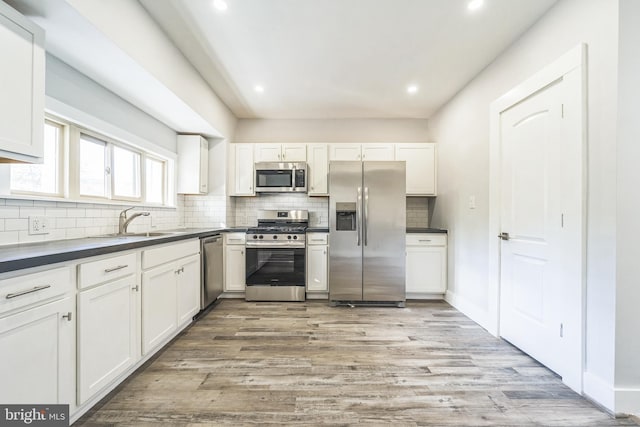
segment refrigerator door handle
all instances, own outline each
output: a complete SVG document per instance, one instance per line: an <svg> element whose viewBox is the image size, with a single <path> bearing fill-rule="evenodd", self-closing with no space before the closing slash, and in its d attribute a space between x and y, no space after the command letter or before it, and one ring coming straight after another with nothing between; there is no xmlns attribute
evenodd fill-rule
<svg viewBox="0 0 640 427"><path fill-rule="evenodd" d="M369 195L369 191L368 187L365 187L364 192L364 215L363 228L364 242L364 246L368 246L368 213Z"/></svg>
<svg viewBox="0 0 640 427"><path fill-rule="evenodd" d="M361 216L360 207L362 200L362 188L358 186L357 191L356 213L356 228L357 242L357 246L360 246L361 242L360 234L361 226L360 222L361 220Z"/></svg>

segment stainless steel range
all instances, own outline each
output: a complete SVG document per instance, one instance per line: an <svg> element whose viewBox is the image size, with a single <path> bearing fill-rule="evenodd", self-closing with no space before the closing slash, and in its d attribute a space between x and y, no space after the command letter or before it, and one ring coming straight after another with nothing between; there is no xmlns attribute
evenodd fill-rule
<svg viewBox="0 0 640 427"><path fill-rule="evenodd" d="M308 210L261 210L258 214L258 226L247 231L246 242L246 283L245 300L250 301L305 301L305 267L306 229L308 225Z"/></svg>

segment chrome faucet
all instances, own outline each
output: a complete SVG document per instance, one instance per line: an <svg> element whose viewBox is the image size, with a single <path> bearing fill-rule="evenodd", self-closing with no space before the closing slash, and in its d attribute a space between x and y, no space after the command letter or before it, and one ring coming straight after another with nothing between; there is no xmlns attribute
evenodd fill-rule
<svg viewBox="0 0 640 427"><path fill-rule="evenodd" d="M139 212L134 214L127 219L127 212L135 207L131 207L120 212L119 217L119 229L118 234L126 234L128 225L136 218L140 216L149 216L151 212L144 211L146 212Z"/></svg>

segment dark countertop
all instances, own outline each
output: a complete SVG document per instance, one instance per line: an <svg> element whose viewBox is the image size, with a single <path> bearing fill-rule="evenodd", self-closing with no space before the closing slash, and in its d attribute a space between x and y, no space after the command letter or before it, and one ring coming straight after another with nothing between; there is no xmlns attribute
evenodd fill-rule
<svg viewBox="0 0 640 427"><path fill-rule="evenodd" d="M35 267L50 264L139 248L193 238L206 237L220 232L239 231L246 231L246 229L208 229L184 228L186 229L162 230L170 234L150 237L140 236L110 237L106 236L28 243L0 246L0 273Z"/></svg>
<svg viewBox="0 0 640 427"><path fill-rule="evenodd" d="M434 228L409 227L406 229L406 233L447 233L447 230Z"/></svg>
<svg viewBox="0 0 640 427"><path fill-rule="evenodd" d="M315 232L322 233L327 233L329 232L329 228L327 227L308 227L306 230L307 233L311 233Z"/></svg>

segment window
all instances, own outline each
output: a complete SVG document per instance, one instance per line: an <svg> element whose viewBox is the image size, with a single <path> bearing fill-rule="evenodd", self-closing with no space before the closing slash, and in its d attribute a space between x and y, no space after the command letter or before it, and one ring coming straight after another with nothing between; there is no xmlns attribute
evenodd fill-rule
<svg viewBox="0 0 640 427"><path fill-rule="evenodd" d="M69 123L62 124L63 120L47 118L44 125L44 164L11 164L11 190L13 194L33 195L62 198L75 201L89 201L106 200L148 203L158 205L173 203L173 199L168 192L171 188L169 179L173 172L171 161L141 149L91 130L86 130Z"/></svg>
<svg viewBox="0 0 640 427"><path fill-rule="evenodd" d="M110 171L107 160L107 143L82 133L80 137L79 165L80 196L108 197L108 175Z"/></svg>
<svg viewBox="0 0 640 427"><path fill-rule="evenodd" d="M164 202L165 186L165 162L153 158L147 157L145 163L145 201L151 203L156 203L161 204Z"/></svg>
<svg viewBox="0 0 640 427"><path fill-rule="evenodd" d="M64 129L63 125L47 120L44 125L44 155L42 164L19 164L11 165L11 180L10 185L13 192L18 193L52 195L60 195L62 192L61 179L63 160L63 141Z"/></svg>
<svg viewBox="0 0 640 427"><path fill-rule="evenodd" d="M141 154L118 146L113 146L113 166L112 170L113 182L113 194L114 198L120 198L141 199L140 189L141 173L140 169L141 161Z"/></svg>

